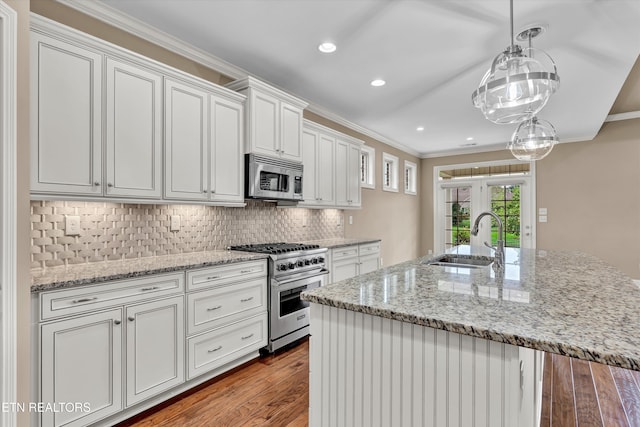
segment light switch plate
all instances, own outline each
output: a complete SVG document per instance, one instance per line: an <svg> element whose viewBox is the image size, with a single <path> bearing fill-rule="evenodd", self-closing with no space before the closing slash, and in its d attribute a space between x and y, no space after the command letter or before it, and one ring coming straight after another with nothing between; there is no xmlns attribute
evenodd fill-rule
<svg viewBox="0 0 640 427"><path fill-rule="evenodd" d="M539 208L539 215L543 215L543 216L547 215L547 208Z"/></svg>
<svg viewBox="0 0 640 427"><path fill-rule="evenodd" d="M171 215L170 222L170 231L180 231L181 225L181 219L180 215Z"/></svg>
<svg viewBox="0 0 640 427"><path fill-rule="evenodd" d="M539 218L539 222L542 223L546 223L547 221L547 216L545 215L540 215Z"/></svg>
<svg viewBox="0 0 640 427"><path fill-rule="evenodd" d="M64 231L65 236L75 236L80 235L80 216L74 215L65 215L65 233Z"/></svg>

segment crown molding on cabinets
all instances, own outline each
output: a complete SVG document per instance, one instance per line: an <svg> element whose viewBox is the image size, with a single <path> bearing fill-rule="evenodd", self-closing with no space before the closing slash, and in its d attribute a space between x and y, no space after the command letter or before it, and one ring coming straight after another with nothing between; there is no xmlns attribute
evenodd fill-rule
<svg viewBox="0 0 640 427"><path fill-rule="evenodd" d="M17 12L0 0L0 38L1 42L0 57L0 112L0 157L1 161L0 168L1 180L0 195L0 234L2 238L0 245L0 281L2 285L1 306L0 310L2 347L0 370L2 379L0 394L3 402L17 402L17 291L17 243L16 228L17 218L15 210L17 199L16 141L17 135L16 111L17 33ZM0 416L0 425L10 427L17 426L17 411L1 411Z"/></svg>
<svg viewBox="0 0 640 427"><path fill-rule="evenodd" d="M175 53L197 62L235 79L246 77L249 73L244 70L191 45L184 42L179 39L141 21L100 2L92 2L77 0L55 0L60 3L129 33L160 46Z"/></svg>
<svg viewBox="0 0 640 427"><path fill-rule="evenodd" d="M234 79L241 79L251 75L249 72L189 44L139 20L129 16L109 6L99 2L91 2L79 0L55 0L60 3L152 43L156 44L184 57L211 68ZM398 142L387 138L373 131L345 119L319 105L309 102L307 110L362 134L416 157L422 157L425 155ZM259 76L255 76L275 87L279 87ZM299 98L296 94L291 94Z"/></svg>

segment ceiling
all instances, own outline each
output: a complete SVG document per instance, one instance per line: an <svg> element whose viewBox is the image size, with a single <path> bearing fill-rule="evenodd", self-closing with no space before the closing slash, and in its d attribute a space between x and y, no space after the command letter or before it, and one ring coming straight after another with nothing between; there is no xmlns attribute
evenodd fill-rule
<svg viewBox="0 0 640 427"><path fill-rule="evenodd" d="M516 126L489 123L471 104L471 94L497 54L509 44L509 2L504 0L144 0L102 0L103 4L148 24L191 45L310 102L312 111L329 113L362 128L382 141L403 147L423 157L504 147ZM545 50L556 62L561 80L560 88L539 116L555 125L561 142L590 140L597 134L640 52L640 0L514 0L514 25L516 33L533 24L543 24L547 30L534 41L534 47ZM320 53L316 46L327 39L338 45L334 54ZM377 78L386 79L386 86L372 88L370 81Z"/></svg>

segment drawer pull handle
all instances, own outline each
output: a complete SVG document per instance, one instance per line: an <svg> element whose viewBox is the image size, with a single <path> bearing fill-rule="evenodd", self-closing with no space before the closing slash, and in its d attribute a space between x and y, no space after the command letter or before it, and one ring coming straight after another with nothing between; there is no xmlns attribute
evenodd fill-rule
<svg viewBox="0 0 640 427"><path fill-rule="evenodd" d="M219 309L223 307L220 304L219 306L208 308L207 307L207 311L214 311Z"/></svg>
<svg viewBox="0 0 640 427"><path fill-rule="evenodd" d="M245 340L250 338L254 336L254 335L252 332L250 335L241 337L242 340Z"/></svg>
<svg viewBox="0 0 640 427"><path fill-rule="evenodd" d="M220 276L209 276L211 277L207 277L206 280L214 280L220 278Z"/></svg>
<svg viewBox="0 0 640 427"><path fill-rule="evenodd" d="M83 298L75 300L72 300L71 303L74 304L89 302L98 299L98 297L92 297L90 298Z"/></svg>
<svg viewBox="0 0 640 427"><path fill-rule="evenodd" d="M249 273L253 272L253 269L248 269L244 270L241 270L241 273Z"/></svg>
<svg viewBox="0 0 640 427"><path fill-rule="evenodd" d="M239 301L243 302L247 302L253 300L254 297L250 297L248 298L242 299Z"/></svg>
<svg viewBox="0 0 640 427"><path fill-rule="evenodd" d="M301 314L303 315L297 316L297 319L298 321L303 319L307 316L305 314Z"/></svg>
<svg viewBox="0 0 640 427"><path fill-rule="evenodd" d="M146 291L150 291L160 289L160 287L158 286L154 286L150 287L146 287L141 289L141 291L146 292Z"/></svg>
<svg viewBox="0 0 640 427"><path fill-rule="evenodd" d="M218 347L214 349L208 350L208 353L213 353L222 349L222 347L220 344Z"/></svg>

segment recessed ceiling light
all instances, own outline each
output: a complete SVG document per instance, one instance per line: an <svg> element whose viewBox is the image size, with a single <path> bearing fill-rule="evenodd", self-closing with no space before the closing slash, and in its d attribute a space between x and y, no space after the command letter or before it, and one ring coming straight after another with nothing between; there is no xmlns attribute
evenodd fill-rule
<svg viewBox="0 0 640 427"><path fill-rule="evenodd" d="M467 137L466 139L467 141L471 141L475 138L471 137Z"/></svg>
<svg viewBox="0 0 640 427"><path fill-rule="evenodd" d="M330 42L323 42L318 46L318 50L323 53L332 53L336 51L337 47L334 43Z"/></svg>
<svg viewBox="0 0 640 427"><path fill-rule="evenodd" d="M422 126L420 126L415 129L420 132L423 131L424 131L425 128Z"/></svg>
<svg viewBox="0 0 640 427"><path fill-rule="evenodd" d="M378 87L383 86L387 83L384 80L380 79L376 79L370 82L371 86Z"/></svg>

